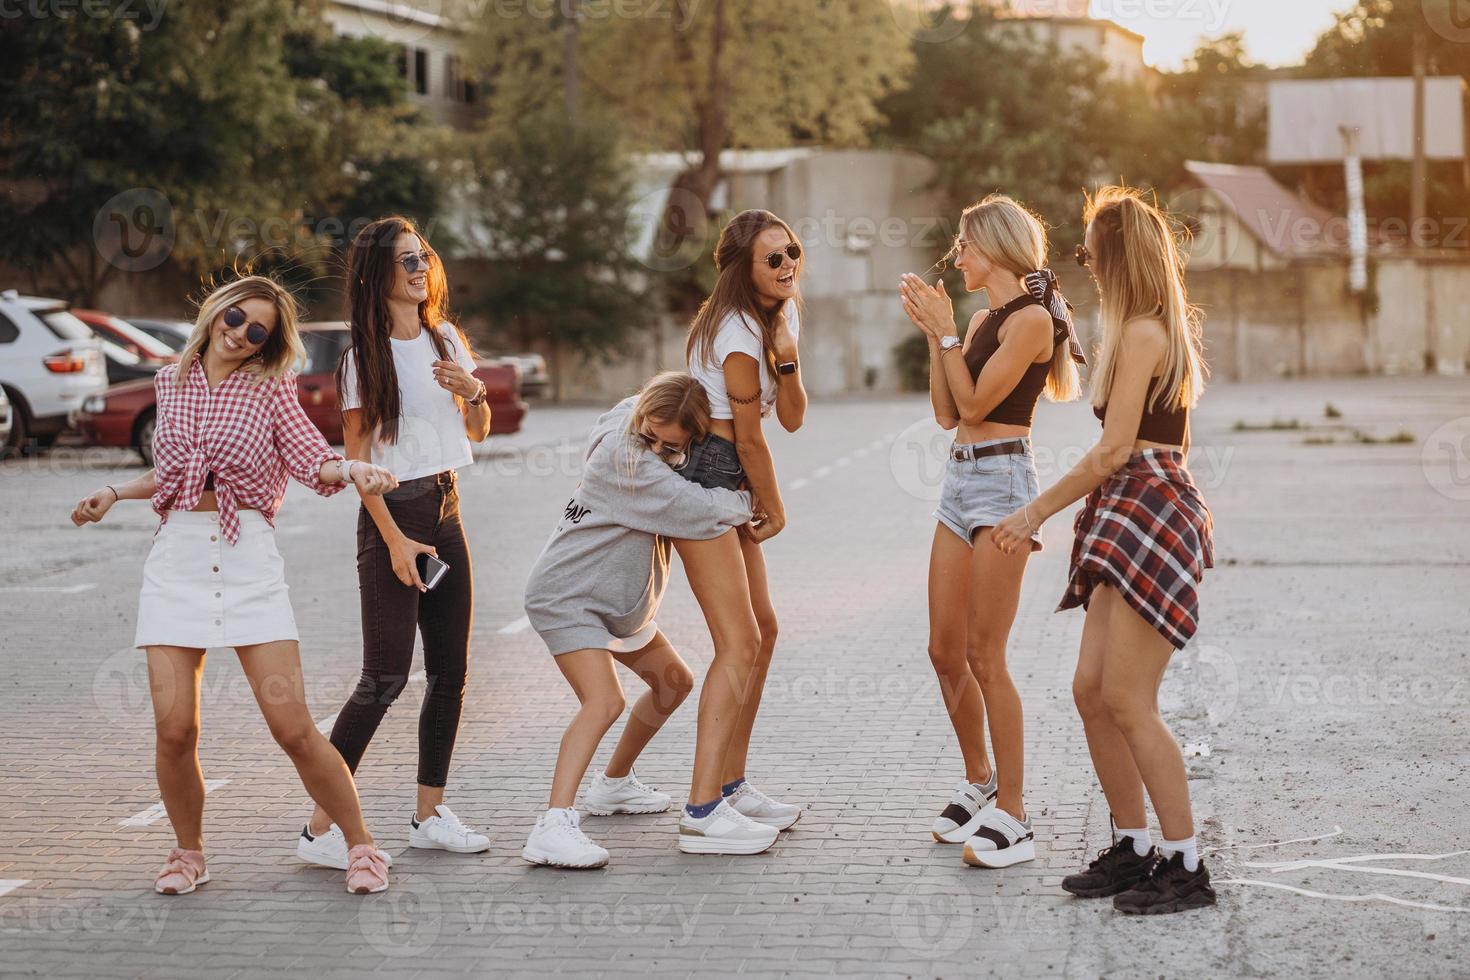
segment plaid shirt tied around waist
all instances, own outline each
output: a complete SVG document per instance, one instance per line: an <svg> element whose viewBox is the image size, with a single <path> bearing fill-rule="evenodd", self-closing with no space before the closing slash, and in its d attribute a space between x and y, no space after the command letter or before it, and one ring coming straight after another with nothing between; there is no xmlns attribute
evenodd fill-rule
<svg viewBox="0 0 1470 980"><path fill-rule="evenodd" d="M1182 452L1152 449L1136 453L1088 497L1076 519L1068 585L1057 611L1087 605L1096 584L1111 584L1136 611L1178 649L1183 647L1198 629L1198 586L1205 569L1213 567L1213 518L1185 466Z"/></svg>
<svg viewBox="0 0 1470 980"><path fill-rule="evenodd" d="M207 475L212 471L222 533L232 545L239 539L239 507L255 508L272 524L285 492L288 475L324 497L344 489L344 483L323 484L318 473L325 462L341 458L306 415L299 402L295 373L278 378L262 378L248 369L236 369L211 391L200 357L194 358L182 385L175 384L180 365L169 365L155 374L156 416L154 439L156 490L151 505L165 523L170 510L193 510L203 494Z"/></svg>

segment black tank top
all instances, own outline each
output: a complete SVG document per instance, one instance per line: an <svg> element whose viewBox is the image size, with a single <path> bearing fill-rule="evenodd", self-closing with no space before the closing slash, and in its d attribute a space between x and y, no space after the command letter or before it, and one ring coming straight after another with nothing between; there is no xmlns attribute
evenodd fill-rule
<svg viewBox="0 0 1470 980"><path fill-rule="evenodd" d="M1045 385L1052 364L1048 361L1031 364L1015 387L986 417L985 421L1031 427L1036 403ZM1000 347L999 329L1012 314L1030 305L1044 306L1040 300L1027 293L990 312L981 324L974 340L963 354L973 380L977 380L984 366Z"/></svg>
<svg viewBox="0 0 1470 980"><path fill-rule="evenodd" d="M1185 407L1155 411L1150 406L1161 378L1156 377L1151 380L1145 395L1145 409L1140 421L1136 439L1170 445L1182 445L1187 431L1189 410ZM1105 423L1106 411L1106 406L1094 409L1094 415Z"/></svg>

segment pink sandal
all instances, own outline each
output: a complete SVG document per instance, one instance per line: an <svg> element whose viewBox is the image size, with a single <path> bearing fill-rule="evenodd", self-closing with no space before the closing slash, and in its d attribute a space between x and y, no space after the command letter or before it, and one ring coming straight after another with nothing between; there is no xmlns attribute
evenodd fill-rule
<svg viewBox="0 0 1470 980"><path fill-rule="evenodd" d="M388 887L388 868L385 854L377 849L374 845L361 844L351 848L348 855L348 865L346 875L346 885L348 893L359 894L369 894L385 891Z"/></svg>
<svg viewBox="0 0 1470 980"><path fill-rule="evenodd" d="M203 852L175 847L170 852L163 867L156 878L154 888L157 893L167 895L182 895L192 893L197 886L208 882L210 878L206 868Z"/></svg>

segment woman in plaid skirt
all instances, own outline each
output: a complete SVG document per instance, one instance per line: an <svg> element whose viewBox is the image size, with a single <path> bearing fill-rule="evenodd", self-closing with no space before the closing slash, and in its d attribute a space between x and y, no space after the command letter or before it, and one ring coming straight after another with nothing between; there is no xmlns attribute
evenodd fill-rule
<svg viewBox="0 0 1470 980"><path fill-rule="evenodd" d="M1171 656L1194 635L1198 618L1197 585L1212 562L1212 517L1184 464L1189 442L1188 416L1204 385L1199 312L1187 300L1178 245L1166 215L1134 189L1109 187L1087 203L1085 241L1076 258L1093 272L1100 293L1102 337L1092 381L1092 405L1104 428L1100 440L1067 475L996 527L991 539L1004 553L1025 546L1041 522L1085 496L1086 503L1077 520L1068 585L1060 609L1081 605L1087 610L1073 690L1094 766L1112 813L1114 841L1083 871L1063 880L1064 889L1083 898L1113 896L1116 910L1154 915L1214 905L1215 895L1197 849L1185 768L1180 749L1157 709L1157 691ZM1163 840L1153 848L1144 805L1145 787L1157 815Z"/></svg>

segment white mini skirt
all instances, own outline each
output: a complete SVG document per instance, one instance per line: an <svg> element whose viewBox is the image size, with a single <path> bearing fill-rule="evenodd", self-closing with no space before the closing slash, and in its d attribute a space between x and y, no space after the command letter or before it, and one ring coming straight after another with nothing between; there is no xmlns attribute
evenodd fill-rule
<svg viewBox="0 0 1470 980"><path fill-rule="evenodd" d="M155 537L144 567L144 581L140 596L135 641L137 647L161 645L195 648L235 647L298 638L281 556L275 544L273 528L257 510L239 510L239 540L232 546L222 535L217 512L171 511Z"/></svg>

